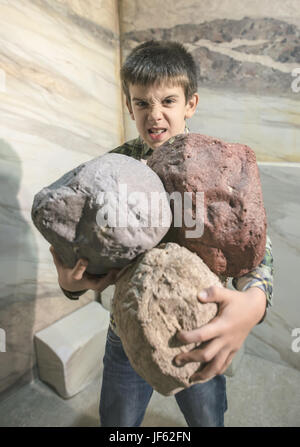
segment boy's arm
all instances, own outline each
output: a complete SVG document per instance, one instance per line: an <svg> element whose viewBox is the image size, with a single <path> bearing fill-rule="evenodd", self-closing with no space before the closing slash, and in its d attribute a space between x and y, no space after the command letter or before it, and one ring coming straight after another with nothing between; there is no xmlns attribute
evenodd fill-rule
<svg viewBox="0 0 300 447"><path fill-rule="evenodd" d="M259 323L263 321L266 315L267 308L273 304L273 263L272 244L270 239L268 235L267 236L265 254L263 259L259 266L250 272L243 276L238 278L234 278L232 281L233 286L240 291L245 291L251 287L257 287L261 289L266 295L266 300L267 300L265 313L262 319Z"/></svg>
<svg viewBox="0 0 300 447"><path fill-rule="evenodd" d="M177 334L178 339L184 344L195 343L203 343L200 347L184 354L180 354L175 358L175 362L179 367L189 362L201 362L204 368L199 372L195 373L191 380L209 379L219 374L223 374L231 362L236 352L240 349L246 338L254 326L263 320L267 306L272 303L273 280L273 262L271 242L269 238L267 240L265 257L261 264L249 274L234 281L234 286L242 289L244 291L234 290L214 286L204 290L199 295L199 301L206 303L215 301L218 305L218 314L212 321L198 329L190 331L182 331Z"/></svg>

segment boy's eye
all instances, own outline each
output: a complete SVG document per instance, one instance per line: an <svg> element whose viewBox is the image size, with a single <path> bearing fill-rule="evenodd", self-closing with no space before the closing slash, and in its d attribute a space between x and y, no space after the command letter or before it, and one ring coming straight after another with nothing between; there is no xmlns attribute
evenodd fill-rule
<svg viewBox="0 0 300 447"><path fill-rule="evenodd" d="M170 104L174 103L176 101L174 99L168 98L164 100L164 103L169 105Z"/></svg>
<svg viewBox="0 0 300 447"><path fill-rule="evenodd" d="M147 105L147 103L143 101L140 101L136 102L136 105L139 107L146 107Z"/></svg>

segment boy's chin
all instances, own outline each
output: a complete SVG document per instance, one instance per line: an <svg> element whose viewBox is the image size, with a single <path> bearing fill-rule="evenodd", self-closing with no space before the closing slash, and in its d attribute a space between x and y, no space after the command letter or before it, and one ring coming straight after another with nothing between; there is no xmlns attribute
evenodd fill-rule
<svg viewBox="0 0 300 447"><path fill-rule="evenodd" d="M154 141L150 138L152 137L148 137L146 141L149 147L151 147L153 150L157 148L162 145L172 137L166 135L165 137L160 140L156 141Z"/></svg>

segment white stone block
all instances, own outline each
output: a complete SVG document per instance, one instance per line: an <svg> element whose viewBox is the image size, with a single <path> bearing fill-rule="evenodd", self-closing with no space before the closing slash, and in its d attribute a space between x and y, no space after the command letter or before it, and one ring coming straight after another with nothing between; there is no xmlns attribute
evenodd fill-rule
<svg viewBox="0 0 300 447"><path fill-rule="evenodd" d="M95 292L95 300L101 304L104 308L105 309L110 312L112 311L112 301L114 294L115 289L115 285L109 285L105 290L100 293L99 292Z"/></svg>
<svg viewBox="0 0 300 447"><path fill-rule="evenodd" d="M102 367L102 361L104 354L106 339L106 334L109 323L109 314L98 302L91 302L46 328L36 333L34 337L39 375L40 379L48 383L64 398L70 398L86 387L99 373Z"/></svg>

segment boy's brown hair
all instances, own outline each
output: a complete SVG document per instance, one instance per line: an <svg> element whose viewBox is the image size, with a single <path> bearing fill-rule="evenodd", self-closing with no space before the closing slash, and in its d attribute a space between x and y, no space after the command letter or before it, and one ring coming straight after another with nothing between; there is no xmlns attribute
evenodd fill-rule
<svg viewBox="0 0 300 447"><path fill-rule="evenodd" d="M158 41L153 40L142 43L133 49L126 59L121 69L121 75L122 87L128 101L130 102L129 84L152 85L158 83L170 82L176 85L182 86L184 91L186 102L190 99L193 94L197 91L197 70L195 62L191 54L179 42L169 41Z"/></svg>

